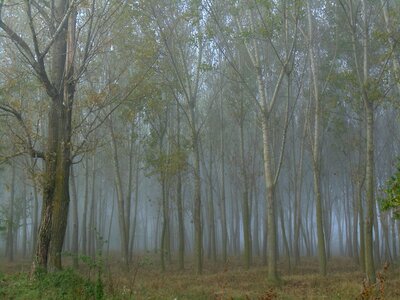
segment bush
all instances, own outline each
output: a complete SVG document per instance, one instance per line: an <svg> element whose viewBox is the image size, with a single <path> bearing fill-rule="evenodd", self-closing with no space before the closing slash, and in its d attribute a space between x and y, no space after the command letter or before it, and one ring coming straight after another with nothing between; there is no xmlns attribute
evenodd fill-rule
<svg viewBox="0 0 400 300"><path fill-rule="evenodd" d="M11 299L61 299L103 299L103 289L101 281L100 282L93 282L84 278L71 269L68 269L53 273L40 273L36 279L30 279L28 274L22 273L15 275L5 276L0 279L0 298Z"/></svg>
<svg viewBox="0 0 400 300"><path fill-rule="evenodd" d="M395 218L400 219L400 158L396 167L396 171L394 175L387 181L383 190L385 196L380 199L381 205L382 210L393 210Z"/></svg>

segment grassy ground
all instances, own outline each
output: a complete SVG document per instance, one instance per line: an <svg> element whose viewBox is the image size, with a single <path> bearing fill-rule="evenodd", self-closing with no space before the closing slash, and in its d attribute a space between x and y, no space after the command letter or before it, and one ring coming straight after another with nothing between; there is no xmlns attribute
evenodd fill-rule
<svg viewBox="0 0 400 300"><path fill-rule="evenodd" d="M157 261L154 257L146 255L136 258L135 263L129 272L123 271L117 263L110 263L100 269L95 266L89 267L88 263L82 264L78 274L67 269L59 274L43 275L40 280L33 281L29 279L28 274L29 265L23 263L2 265L0 280L0 299L157 299L335 299L400 299L400 269L392 265L382 273L381 279L376 286L363 286L363 274L359 272L357 267L350 259L342 258L335 258L330 261L328 267L329 273L327 277L323 278L318 275L318 265L316 259L304 258L299 266L289 271L287 264L281 263L280 268L282 281L277 285L273 285L266 280L266 267L256 266L246 271L238 262L232 261L225 265L208 262L205 266L204 274L200 276L193 274L193 269L188 261L186 271L176 271L176 265L171 265L168 271L160 274ZM99 278L99 269L101 273L101 282Z"/></svg>

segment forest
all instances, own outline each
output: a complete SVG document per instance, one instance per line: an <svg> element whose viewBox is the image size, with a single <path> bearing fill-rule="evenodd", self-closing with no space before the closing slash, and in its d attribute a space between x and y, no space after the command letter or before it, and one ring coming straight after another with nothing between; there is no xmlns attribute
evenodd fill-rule
<svg viewBox="0 0 400 300"><path fill-rule="evenodd" d="M400 299L400 1L394 0L0 0L0 299Z"/></svg>

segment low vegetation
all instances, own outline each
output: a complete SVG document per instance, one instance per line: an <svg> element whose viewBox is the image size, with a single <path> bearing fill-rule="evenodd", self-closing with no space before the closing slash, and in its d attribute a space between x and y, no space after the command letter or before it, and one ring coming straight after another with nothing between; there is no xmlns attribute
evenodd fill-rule
<svg viewBox="0 0 400 300"><path fill-rule="evenodd" d="M266 280L267 269L259 265L247 270L237 261L232 260L226 265L209 262L205 263L205 271L202 276L193 275L192 268L188 261L188 269L184 271L178 271L175 264L170 265L168 271L163 273L159 271L158 262L153 256L147 255L136 258L136 263L129 272L122 272L121 266L116 263L110 263L101 269L101 280L90 266L82 265L78 272L68 268L61 272L50 274L44 274L37 280L30 280L28 272L22 271L13 274L10 270L28 270L22 266L10 265L0 277L0 298L5 299L388 299L400 299L400 268L396 265L385 265L378 274L378 282L374 285L369 285L363 280L364 276L350 259L344 258L334 258L328 262L328 277L321 277L318 273L318 263L315 259L304 258L299 266L289 270L287 264L282 263L279 267L282 271L279 285L273 285Z"/></svg>

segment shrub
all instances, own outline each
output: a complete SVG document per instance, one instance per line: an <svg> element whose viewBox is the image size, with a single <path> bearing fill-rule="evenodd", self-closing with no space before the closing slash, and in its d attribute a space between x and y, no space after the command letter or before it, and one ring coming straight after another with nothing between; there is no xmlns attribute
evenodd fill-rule
<svg viewBox="0 0 400 300"><path fill-rule="evenodd" d="M42 273L34 279L30 279L28 274L22 273L2 277L0 282L1 288L1 292L0 297L7 299L61 299L103 299L103 290L101 281L99 282L93 282L83 277L71 269L66 269L62 271L51 273Z"/></svg>

